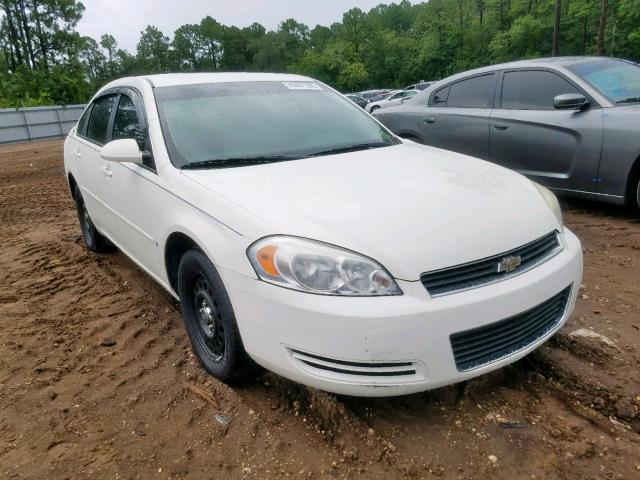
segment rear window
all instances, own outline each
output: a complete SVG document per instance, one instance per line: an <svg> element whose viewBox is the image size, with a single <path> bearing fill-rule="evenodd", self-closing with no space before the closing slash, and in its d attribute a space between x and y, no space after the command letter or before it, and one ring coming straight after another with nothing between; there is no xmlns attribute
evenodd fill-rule
<svg viewBox="0 0 640 480"><path fill-rule="evenodd" d="M86 136L86 131L87 125L91 112L91 106L89 106L85 111L79 121L78 124L76 131L77 134L82 136Z"/></svg>
<svg viewBox="0 0 640 480"><path fill-rule="evenodd" d="M430 103L433 105L463 108L488 108L492 107L496 78L495 72L494 73L478 76L456 82L437 90L434 94Z"/></svg>

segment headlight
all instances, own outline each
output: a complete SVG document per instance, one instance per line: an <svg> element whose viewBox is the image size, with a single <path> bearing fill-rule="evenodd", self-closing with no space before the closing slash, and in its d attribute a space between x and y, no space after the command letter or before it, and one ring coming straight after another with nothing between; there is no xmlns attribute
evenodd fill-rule
<svg viewBox="0 0 640 480"><path fill-rule="evenodd" d="M391 275L379 264L373 260L351 251L317 241L279 235L264 238L251 245L247 251L248 257L259 278L267 282L289 288L318 294L364 296L398 295L402 292Z"/></svg>
<svg viewBox="0 0 640 480"><path fill-rule="evenodd" d="M561 227L563 226L563 219L561 209L557 198L551 191L544 187L532 181L531 183L534 185L556 217Z"/></svg>

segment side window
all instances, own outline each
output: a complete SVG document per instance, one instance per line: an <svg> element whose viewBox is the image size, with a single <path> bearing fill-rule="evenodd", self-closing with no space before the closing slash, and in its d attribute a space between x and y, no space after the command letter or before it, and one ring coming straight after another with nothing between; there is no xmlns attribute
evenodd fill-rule
<svg viewBox="0 0 640 480"><path fill-rule="evenodd" d="M134 104L132 100L129 96L122 94L116 112L113 127L112 140L130 138L136 140L140 149L145 150L145 137L139 122L138 115Z"/></svg>
<svg viewBox="0 0 640 480"><path fill-rule="evenodd" d="M446 105L447 103L450 86L448 85L435 91L429 103L429 105Z"/></svg>
<svg viewBox="0 0 640 480"><path fill-rule="evenodd" d="M77 125L76 133L81 136L86 136L86 131L87 125L92 108L91 104L85 111L81 117L78 122L78 127Z"/></svg>
<svg viewBox="0 0 640 480"><path fill-rule="evenodd" d="M568 93L581 93L577 88L559 75L548 71L511 71L505 73L503 79L501 108L506 109L543 110L554 110L553 101L555 96Z"/></svg>
<svg viewBox="0 0 640 480"><path fill-rule="evenodd" d="M114 105L116 96L110 95L97 99L92 105L90 117L88 123L86 136L91 140L101 145L107 142L107 132L110 118Z"/></svg>
<svg viewBox="0 0 640 480"><path fill-rule="evenodd" d="M452 84L449 91L447 102L447 106L451 107L468 108L488 108L492 105L494 92L496 75L492 73L463 80Z"/></svg>

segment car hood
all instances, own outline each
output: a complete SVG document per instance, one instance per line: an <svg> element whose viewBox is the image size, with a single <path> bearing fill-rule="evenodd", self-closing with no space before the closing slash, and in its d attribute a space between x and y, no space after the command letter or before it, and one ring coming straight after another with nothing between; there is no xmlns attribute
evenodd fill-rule
<svg viewBox="0 0 640 480"><path fill-rule="evenodd" d="M353 250L378 260L397 278L411 281L419 279L420 273L476 260L521 246L559 227L555 217L533 185L521 175L478 159L412 143L395 146L292 161L235 168L206 170L182 170L183 174L262 220L267 227L263 234L287 234L319 240ZM238 231L254 231L254 226L232 225Z"/></svg>

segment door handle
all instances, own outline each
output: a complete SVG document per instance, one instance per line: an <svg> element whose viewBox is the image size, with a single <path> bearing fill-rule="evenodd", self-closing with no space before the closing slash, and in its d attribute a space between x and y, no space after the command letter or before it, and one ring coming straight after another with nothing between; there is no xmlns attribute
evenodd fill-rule
<svg viewBox="0 0 640 480"><path fill-rule="evenodd" d="M424 122L428 124L433 124L435 122L436 118L434 117L428 117L424 119Z"/></svg>
<svg viewBox="0 0 640 480"><path fill-rule="evenodd" d="M504 130L508 129L508 125L504 124L503 124L498 123L494 124L494 129L499 130Z"/></svg>
<svg viewBox="0 0 640 480"><path fill-rule="evenodd" d="M102 167L103 173L108 177L112 177L112 171L111 171L109 166L107 165Z"/></svg>

